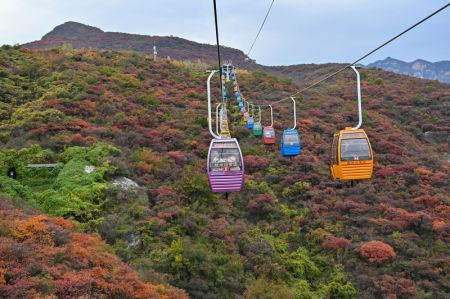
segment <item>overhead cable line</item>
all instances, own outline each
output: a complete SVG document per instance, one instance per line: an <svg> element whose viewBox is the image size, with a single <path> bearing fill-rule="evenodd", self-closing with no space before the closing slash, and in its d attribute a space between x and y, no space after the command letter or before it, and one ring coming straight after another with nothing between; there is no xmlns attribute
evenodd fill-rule
<svg viewBox="0 0 450 299"><path fill-rule="evenodd" d="M270 104L258 105L262 107L272 105L285 101L290 100L291 96L295 96L303 92L316 86L332 77L333 77L342 72L353 65L354 65L366 58L400 37L421 24L444 10L450 6L450 2L448 3L431 14L422 19L416 23L395 36L374 49L351 63L330 74L329 74L317 81L296 92L290 96L277 101L271 102Z"/></svg>
<svg viewBox="0 0 450 299"><path fill-rule="evenodd" d="M221 90L221 95L223 95L224 89L222 79L222 75L221 66L222 68L221 61L220 48L219 37L218 22L217 11L216 0L213 0L214 8L215 27L216 35L217 52L218 56L218 60L219 74Z"/></svg>
<svg viewBox="0 0 450 299"><path fill-rule="evenodd" d="M251 46L246 55L248 58L259 36L266 21L271 10L275 0L272 0L272 1L268 10L263 21L255 38Z"/></svg>

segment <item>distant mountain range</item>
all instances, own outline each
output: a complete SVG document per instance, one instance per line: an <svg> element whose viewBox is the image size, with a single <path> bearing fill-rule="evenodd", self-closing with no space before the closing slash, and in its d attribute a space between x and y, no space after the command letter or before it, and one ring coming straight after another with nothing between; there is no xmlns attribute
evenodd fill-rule
<svg viewBox="0 0 450 299"><path fill-rule="evenodd" d="M420 59L418 59L412 62L406 62L389 57L385 58L387 59L377 61L368 65L368 67L374 67L400 74L408 75L414 77L425 79L436 80L447 83L450 83L450 61L441 61L433 63Z"/></svg>
<svg viewBox="0 0 450 299"><path fill-rule="evenodd" d="M179 60L201 61L208 64L217 64L217 50L215 45L203 44L172 36L154 36L113 32L106 32L98 28L76 22L70 21L57 26L51 31L43 36L41 40L30 42L21 46L36 50L69 45L75 49L86 48L91 48L107 50L130 50L144 53L153 56L153 45L157 46L158 57L168 57ZM259 69L281 77L290 77L299 83L306 81L317 74L324 74L329 70L334 70L338 64L308 64L284 66L266 66L258 64L246 56L243 51L229 47L221 46L221 53L224 60L229 60L239 67L251 70ZM381 69L424 79L438 80L442 82L450 83L450 61L431 63L424 60L419 60L409 63L388 57L384 60L378 61L368 65L368 67L376 67Z"/></svg>

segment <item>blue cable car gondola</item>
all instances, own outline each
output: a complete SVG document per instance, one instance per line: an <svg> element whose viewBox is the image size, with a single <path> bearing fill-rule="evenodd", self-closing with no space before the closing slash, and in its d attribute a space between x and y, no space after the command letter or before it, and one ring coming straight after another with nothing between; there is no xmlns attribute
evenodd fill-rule
<svg viewBox="0 0 450 299"><path fill-rule="evenodd" d="M249 104L249 108L250 106L252 107L251 110L251 116L249 115L247 119L247 128L249 129L253 129L254 123L254 109L253 104ZM250 112L250 109L249 110Z"/></svg>
<svg viewBox="0 0 450 299"><path fill-rule="evenodd" d="M241 109L245 106L244 105L242 101L239 101L238 104L238 108Z"/></svg>
<svg viewBox="0 0 450 299"><path fill-rule="evenodd" d="M298 131L295 129L287 129L283 131L281 143L282 143L281 150L282 157L283 156L296 156L300 154L301 150L301 146L300 137Z"/></svg>
<svg viewBox="0 0 450 299"><path fill-rule="evenodd" d="M296 156L300 154L301 150L301 141L300 136L297 129L296 128L296 104L295 100L292 96L291 98L293 102L294 118L294 126L293 128L285 129L283 132L281 142L281 152L282 156Z"/></svg>
<svg viewBox="0 0 450 299"><path fill-rule="evenodd" d="M247 128L249 129L253 129L254 123L254 118L252 116L248 116L247 121Z"/></svg>
<svg viewBox="0 0 450 299"><path fill-rule="evenodd" d="M230 71L230 74L233 81L236 81L236 74L235 69L233 66Z"/></svg>

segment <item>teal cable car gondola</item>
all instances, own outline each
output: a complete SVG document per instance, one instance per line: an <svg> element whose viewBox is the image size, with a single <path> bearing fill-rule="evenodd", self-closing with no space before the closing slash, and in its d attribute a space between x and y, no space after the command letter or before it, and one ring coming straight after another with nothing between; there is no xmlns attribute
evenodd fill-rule
<svg viewBox="0 0 450 299"><path fill-rule="evenodd" d="M254 122L253 129L252 128L253 135L259 137L257 136L262 136L263 131L261 121L261 108L262 107L258 106L259 112L259 117L257 122Z"/></svg>

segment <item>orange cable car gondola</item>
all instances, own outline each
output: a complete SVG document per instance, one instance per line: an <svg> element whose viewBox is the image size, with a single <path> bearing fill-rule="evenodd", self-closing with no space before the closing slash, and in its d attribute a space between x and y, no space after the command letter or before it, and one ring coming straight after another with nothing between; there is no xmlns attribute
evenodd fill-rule
<svg viewBox="0 0 450 299"><path fill-rule="evenodd" d="M334 137L331 151L330 168L333 180L342 181L372 179L374 161L372 148L368 137L364 130L360 128L362 124L362 110L361 97L360 76L355 66L351 66L357 75L358 110L359 120L358 125L353 128L346 128L334 134Z"/></svg>
<svg viewBox="0 0 450 299"><path fill-rule="evenodd" d="M276 140L275 131L273 127L273 109L272 105L269 105L271 112L271 125L269 126L265 126L263 129L263 144L267 145L271 145L276 143Z"/></svg>

